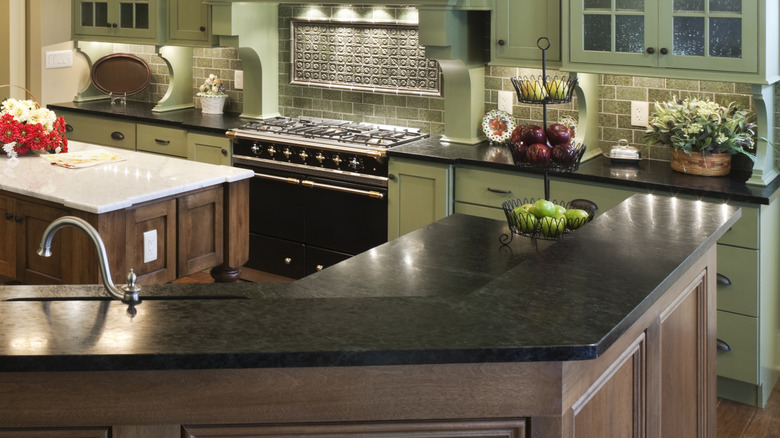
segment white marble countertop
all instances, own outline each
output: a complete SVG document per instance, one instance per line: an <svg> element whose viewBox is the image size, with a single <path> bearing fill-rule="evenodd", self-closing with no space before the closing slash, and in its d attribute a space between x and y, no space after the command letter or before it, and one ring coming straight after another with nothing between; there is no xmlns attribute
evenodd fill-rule
<svg viewBox="0 0 780 438"><path fill-rule="evenodd" d="M69 152L98 149L121 155L126 160L77 169L71 169L53 165L33 152L22 156L15 163L4 155L0 155L0 190L28 196L61 204L67 207L98 214L126 208L136 204L227 182L232 182L253 177L253 171L227 166L206 164L183 159L121 149L104 147L75 141L70 141Z"/></svg>

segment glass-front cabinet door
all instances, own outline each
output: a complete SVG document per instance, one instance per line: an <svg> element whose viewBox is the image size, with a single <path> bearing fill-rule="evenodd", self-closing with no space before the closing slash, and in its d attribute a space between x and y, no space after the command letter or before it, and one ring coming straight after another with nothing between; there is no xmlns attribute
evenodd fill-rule
<svg viewBox="0 0 780 438"><path fill-rule="evenodd" d="M154 42L158 36L158 0L73 0L73 39L102 40L110 41L118 38L148 42Z"/></svg>
<svg viewBox="0 0 780 438"><path fill-rule="evenodd" d="M570 62L576 63L658 67L741 72L757 72L758 4L759 0L569 0L569 24Z"/></svg>

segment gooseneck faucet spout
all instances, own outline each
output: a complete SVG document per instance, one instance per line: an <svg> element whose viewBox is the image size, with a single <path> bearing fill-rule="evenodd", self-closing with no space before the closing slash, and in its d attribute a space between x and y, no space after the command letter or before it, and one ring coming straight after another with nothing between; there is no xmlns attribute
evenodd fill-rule
<svg viewBox="0 0 780 438"><path fill-rule="evenodd" d="M72 226L83 229L90 238L96 247L98 255L100 267L100 271L104 287L111 297L122 301L129 304L135 304L140 303L139 292L141 288L134 284L136 276L131 269L128 275L128 284L121 288L117 287L113 282L111 275L107 256L105 246L97 230L86 221L80 218L73 216L63 216L51 222L44 232L38 252L40 256L51 257L51 242L56 232L61 228L68 226Z"/></svg>

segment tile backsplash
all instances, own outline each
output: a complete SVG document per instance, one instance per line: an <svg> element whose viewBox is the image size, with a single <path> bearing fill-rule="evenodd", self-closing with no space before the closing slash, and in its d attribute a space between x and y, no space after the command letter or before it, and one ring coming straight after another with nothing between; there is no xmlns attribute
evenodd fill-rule
<svg viewBox="0 0 780 438"><path fill-rule="evenodd" d="M290 84L291 58L290 20L294 18L314 18L372 20L378 23L417 24L417 10L409 7L355 7L346 9L335 6L281 4L279 8L279 111L284 115L321 117L413 127L434 135L442 134L444 129L444 98L330 88L319 86ZM644 128L630 125L631 101L648 101L652 113L652 102L667 100L671 97L706 96L723 104L734 101L752 110L753 104L750 85L746 84L610 75L606 74L599 77L599 100L594 107L598 110L599 123L598 144L590 147L608 147L625 138L633 145L639 147L645 157L661 160L669 160L669 148L647 145L643 141ZM226 111L240 113L243 109L243 92L234 88L234 71L243 69L236 48L193 48L193 96L208 74L215 73L224 80L229 94ZM132 53L145 59L152 69L151 85L144 91L132 99L156 103L165 95L169 78L167 64L155 53L154 46L115 44L115 51ZM541 70L487 65L485 69L485 112L497 108L498 90L515 91L509 78L519 76L540 76ZM542 106L521 104L515 101L513 113L519 124L542 123ZM548 105L548 124L565 116L578 118L576 96L572 103L560 105ZM776 92L778 105L775 119L780 121L780 92ZM566 72L548 71L549 76L567 76ZM780 122L777 129L776 136L780 137ZM196 98L195 107L200 106Z"/></svg>

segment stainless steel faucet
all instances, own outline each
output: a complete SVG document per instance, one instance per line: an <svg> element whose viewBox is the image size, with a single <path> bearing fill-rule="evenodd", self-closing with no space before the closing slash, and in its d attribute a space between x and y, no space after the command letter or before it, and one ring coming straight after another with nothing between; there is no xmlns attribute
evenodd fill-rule
<svg viewBox="0 0 780 438"><path fill-rule="evenodd" d="M97 230L86 221L80 218L73 216L62 216L51 223L44 231L39 249L37 253L41 256L47 257L51 256L50 246L54 235L59 229L68 226L74 226L85 231L95 245L97 250L100 265L100 269L104 287L110 296L128 304L135 304L140 303L139 292L141 288L135 284L136 277L131 268L127 278L129 283L121 288L114 285L110 272L105 246Z"/></svg>

